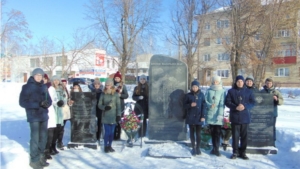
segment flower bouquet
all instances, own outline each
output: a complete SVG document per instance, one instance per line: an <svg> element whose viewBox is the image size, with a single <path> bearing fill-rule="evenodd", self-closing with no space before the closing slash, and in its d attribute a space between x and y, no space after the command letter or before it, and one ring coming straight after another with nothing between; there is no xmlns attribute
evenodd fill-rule
<svg viewBox="0 0 300 169"><path fill-rule="evenodd" d="M203 149L208 150L210 149L209 142L211 138L211 132L209 126L210 125L205 125L202 127L201 134L201 148L205 148Z"/></svg>
<svg viewBox="0 0 300 169"><path fill-rule="evenodd" d="M120 123L121 127L125 132L127 135L129 139L128 140L128 146L131 147L133 146L133 142L132 144L133 139L136 135L140 126L140 121L138 117L136 115L134 111L126 115L125 116L125 113Z"/></svg>
<svg viewBox="0 0 300 169"><path fill-rule="evenodd" d="M222 135L222 139L223 141L222 146L224 150L226 150L228 145L229 145L229 140L232 135L231 128L231 123L229 117L230 116L225 116L223 120L222 132L221 131Z"/></svg>

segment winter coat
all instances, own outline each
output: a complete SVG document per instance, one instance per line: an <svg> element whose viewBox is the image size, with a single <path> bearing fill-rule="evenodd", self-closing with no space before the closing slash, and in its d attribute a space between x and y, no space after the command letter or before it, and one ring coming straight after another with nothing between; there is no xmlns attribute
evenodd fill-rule
<svg viewBox="0 0 300 169"><path fill-rule="evenodd" d="M230 109L230 120L232 124L249 124L251 119L250 114L250 109L252 109L254 105L255 101L254 95L252 91L252 90L246 88L245 86L241 88L239 88L235 85L232 89L228 90L225 101L225 105ZM244 110L240 111L236 110L236 108L239 104L243 104L245 108Z"/></svg>
<svg viewBox="0 0 300 169"><path fill-rule="evenodd" d="M100 97L102 93L103 93L101 89L97 89L93 88L93 90L90 90L95 93L96 93L96 95L97 103L99 103ZM96 104L96 114L97 118L101 118L102 114L102 110L99 108L97 104Z"/></svg>
<svg viewBox="0 0 300 169"><path fill-rule="evenodd" d="M67 120L71 118L70 109L69 105L67 104L69 99L68 96L66 89L67 91L66 87L64 90L63 88L63 98L64 104L62 108L63 116L63 120Z"/></svg>
<svg viewBox="0 0 300 169"><path fill-rule="evenodd" d="M117 116L121 116L121 105L119 95L118 93L112 92L112 94L110 94L102 93L99 100L98 105L99 109L103 110L102 111L102 123L105 124L116 124L116 118ZM107 105L111 106L111 109L109 110L105 110L105 106Z"/></svg>
<svg viewBox="0 0 300 169"><path fill-rule="evenodd" d="M55 128L56 126L56 114L54 106L54 103L55 105L54 101L53 101L51 105L48 109L49 112L48 113L49 118L48 121L48 128ZM52 86L51 85L48 89L49 94L52 100L59 100L57 98L57 96L56 91L54 87Z"/></svg>
<svg viewBox="0 0 300 169"><path fill-rule="evenodd" d="M259 92L259 90L255 87L254 83L253 86L249 87L250 86L245 86L249 89L253 91L251 92Z"/></svg>
<svg viewBox="0 0 300 169"><path fill-rule="evenodd" d="M64 122L63 115L63 107L59 107L57 106L57 102L60 100L64 100L64 92L62 86L60 86L54 90L56 90L57 98L57 100L53 100L54 102L54 107L56 114L56 124L60 124L62 127L64 123L63 120ZM65 101L64 104L66 104Z"/></svg>
<svg viewBox="0 0 300 169"><path fill-rule="evenodd" d="M148 102L148 95L150 94L145 92L147 91L143 88L141 88L141 90L139 94L136 93L137 89L138 91L138 86L136 86L133 91L132 99L141 107L139 109L136 105L134 108L135 113L138 115L142 113L144 114L144 119L147 119L148 117L148 110L149 109ZM139 96L143 96L143 99L139 99Z"/></svg>
<svg viewBox="0 0 300 169"><path fill-rule="evenodd" d="M19 98L19 105L24 108L25 108L28 122L38 122L47 121L48 119L48 108L44 108L40 106L40 103L45 100L47 100L49 105L53 104L50 96L49 98L49 94L47 86L41 81L40 83L36 82L32 76L28 79L27 84L26 84L22 86L22 89Z"/></svg>
<svg viewBox="0 0 300 169"><path fill-rule="evenodd" d="M272 86L269 90L266 86L263 86L263 88L260 92L264 93L268 93L273 96L275 96L275 94L278 98L278 99L276 102L274 99L274 117L277 117L278 115L278 105L282 105L283 103L283 98L281 93Z"/></svg>
<svg viewBox="0 0 300 169"><path fill-rule="evenodd" d="M119 95L121 106L121 111L123 111L125 107L124 100L128 98L129 97L127 89L125 84L117 83L114 81L115 89L116 89L116 93L120 93L120 97Z"/></svg>
<svg viewBox="0 0 300 169"><path fill-rule="evenodd" d="M224 90L222 86L219 86L222 88L216 88L210 87L207 91L205 95L205 98L207 106L207 111L206 120L207 124L216 125L223 125L224 112L225 104L226 91ZM214 108L210 107L212 106L213 103L215 106Z"/></svg>
<svg viewBox="0 0 300 169"><path fill-rule="evenodd" d="M202 121L201 123L201 118L205 118L207 107L204 94L199 90L197 93L191 92L187 94L186 95L184 103L184 108L186 111L187 112L186 117L186 124L193 125L202 125L203 123ZM195 101L197 105L195 107L191 107L191 103Z"/></svg>

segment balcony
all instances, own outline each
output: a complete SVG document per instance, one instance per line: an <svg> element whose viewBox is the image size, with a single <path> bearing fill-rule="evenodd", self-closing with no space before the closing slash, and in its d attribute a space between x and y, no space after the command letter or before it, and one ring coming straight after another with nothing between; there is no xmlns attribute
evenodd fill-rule
<svg viewBox="0 0 300 169"><path fill-rule="evenodd" d="M297 57L295 56L287 56L283 57L273 57L272 60L273 58L273 63L276 64L296 64L297 62Z"/></svg>

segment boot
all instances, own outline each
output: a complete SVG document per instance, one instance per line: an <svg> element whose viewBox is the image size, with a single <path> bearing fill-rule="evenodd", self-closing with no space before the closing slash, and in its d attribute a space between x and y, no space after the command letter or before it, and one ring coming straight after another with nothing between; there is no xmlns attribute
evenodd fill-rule
<svg viewBox="0 0 300 169"><path fill-rule="evenodd" d="M29 164L31 168L36 169L43 169L43 165L42 167L39 161L37 162L30 162L30 164Z"/></svg>
<svg viewBox="0 0 300 169"><path fill-rule="evenodd" d="M64 131L64 126L61 126L59 125L57 143L57 148L61 150L64 150L63 140L62 142L63 139Z"/></svg>
<svg viewBox="0 0 300 169"><path fill-rule="evenodd" d="M115 150L110 146L108 146L109 153L110 152L115 152Z"/></svg>
<svg viewBox="0 0 300 169"><path fill-rule="evenodd" d="M45 154L45 158L48 160L51 160L52 158L50 154L50 153L49 149L45 149L44 154Z"/></svg>
<svg viewBox="0 0 300 169"><path fill-rule="evenodd" d="M40 164L42 167L46 167L49 166L49 163L46 162L46 159L44 154L43 153L40 157L40 161L39 159Z"/></svg>
<svg viewBox="0 0 300 169"><path fill-rule="evenodd" d="M196 149L194 148L193 147L191 152L192 156L196 156Z"/></svg>
<svg viewBox="0 0 300 169"><path fill-rule="evenodd" d="M197 146L196 149L196 155L201 155L201 151L199 146Z"/></svg>
<svg viewBox="0 0 300 169"><path fill-rule="evenodd" d="M215 152L214 147L210 152L210 154L215 154Z"/></svg>
<svg viewBox="0 0 300 169"><path fill-rule="evenodd" d="M226 151L228 144L222 143L223 150Z"/></svg>
<svg viewBox="0 0 300 169"><path fill-rule="evenodd" d="M50 153L51 155L55 155L59 153L56 148L56 144L52 144L50 149Z"/></svg>
<svg viewBox="0 0 300 169"><path fill-rule="evenodd" d="M104 147L104 152L107 153L109 153L109 147L107 146Z"/></svg>
<svg viewBox="0 0 300 169"><path fill-rule="evenodd" d="M58 142L57 144L57 148L61 150L64 150L64 146L62 142Z"/></svg>

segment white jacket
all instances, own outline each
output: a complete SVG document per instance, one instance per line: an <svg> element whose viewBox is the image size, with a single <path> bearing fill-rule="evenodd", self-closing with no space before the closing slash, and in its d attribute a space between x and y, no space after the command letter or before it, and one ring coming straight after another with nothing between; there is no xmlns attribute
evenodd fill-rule
<svg viewBox="0 0 300 169"><path fill-rule="evenodd" d="M66 93L65 89L63 89L64 91L64 97L63 102L64 100L64 106L62 108L63 116L63 120L67 120L71 118L70 112L70 108L67 103L68 102L67 91Z"/></svg>
<svg viewBox="0 0 300 169"><path fill-rule="evenodd" d="M54 87L52 86L51 85L48 89L48 91L52 100L52 104L48 109L48 117L49 115L48 124L48 128L52 128L56 127L56 113L54 108L54 104L55 106L58 100L56 91Z"/></svg>

